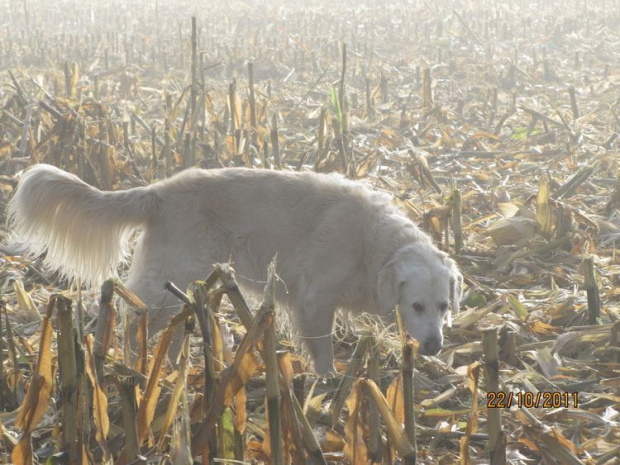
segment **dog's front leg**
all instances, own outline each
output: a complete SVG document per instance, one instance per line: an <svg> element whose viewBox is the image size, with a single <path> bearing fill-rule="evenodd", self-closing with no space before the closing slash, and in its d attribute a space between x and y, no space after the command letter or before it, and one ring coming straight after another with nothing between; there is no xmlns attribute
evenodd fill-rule
<svg viewBox="0 0 620 465"><path fill-rule="evenodd" d="M302 314L298 318L298 335L305 346L314 362L314 367L317 374L324 375L335 371L334 366L334 355L332 337L332 332L335 310L335 305L325 302L319 302L315 296L314 299L307 299L301 310Z"/></svg>

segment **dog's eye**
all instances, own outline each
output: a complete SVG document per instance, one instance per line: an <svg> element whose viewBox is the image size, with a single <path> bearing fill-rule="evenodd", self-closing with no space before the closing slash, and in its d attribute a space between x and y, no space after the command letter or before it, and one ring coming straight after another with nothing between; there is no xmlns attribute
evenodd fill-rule
<svg viewBox="0 0 620 465"><path fill-rule="evenodd" d="M420 313L424 311L424 309L421 303L417 302L415 304L414 302L412 306L415 311Z"/></svg>
<svg viewBox="0 0 620 465"><path fill-rule="evenodd" d="M439 306L440 311L443 312L447 311L448 307L448 303L446 302L442 302Z"/></svg>

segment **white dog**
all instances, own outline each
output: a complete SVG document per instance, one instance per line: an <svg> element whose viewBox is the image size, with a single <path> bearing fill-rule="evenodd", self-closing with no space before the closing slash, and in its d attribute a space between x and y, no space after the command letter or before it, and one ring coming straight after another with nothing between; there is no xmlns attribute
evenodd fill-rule
<svg viewBox="0 0 620 465"><path fill-rule="evenodd" d="M437 354L443 343L442 325L449 312L449 303L457 313L463 279L454 261L433 245L430 238L421 231L392 204L388 195L371 190L362 183L346 180L342 176L245 169L187 170L165 181L124 191L103 192L86 184L77 177L52 166L41 164L26 170L8 207L8 223L33 255L46 253L45 265L69 277L80 277L86 284L96 284L116 274L118 264L127 252L128 235L136 228L142 228L129 273L127 285L152 308L150 335L162 329L171 315L165 309L176 301L163 287L168 279L183 288L193 280L205 278L216 262L232 261L242 286L256 292L262 290L268 265L277 252L278 273L286 286L280 286L277 299L292 310L294 331L305 343L315 363L315 370L321 374L333 370L332 326L336 309L386 315L399 303L406 329L420 342L422 354Z"/></svg>

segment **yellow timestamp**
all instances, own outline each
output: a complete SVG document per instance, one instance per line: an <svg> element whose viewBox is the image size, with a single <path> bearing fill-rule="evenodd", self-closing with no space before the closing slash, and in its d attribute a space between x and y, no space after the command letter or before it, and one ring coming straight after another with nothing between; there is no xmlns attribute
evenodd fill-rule
<svg viewBox="0 0 620 465"><path fill-rule="evenodd" d="M487 392L487 408L510 408L514 405L518 408L578 408L579 403L578 392L561 392L539 391L536 393L519 391L515 392L493 391Z"/></svg>

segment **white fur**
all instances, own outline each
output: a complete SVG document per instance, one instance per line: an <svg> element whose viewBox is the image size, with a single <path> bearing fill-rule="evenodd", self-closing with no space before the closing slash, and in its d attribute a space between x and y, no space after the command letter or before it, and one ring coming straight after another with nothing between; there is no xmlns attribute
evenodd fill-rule
<svg viewBox="0 0 620 465"><path fill-rule="evenodd" d="M171 315L164 310L176 301L163 288L168 279L183 288L193 280L205 278L214 263L232 260L242 286L252 291L262 291L268 265L277 251L279 275L285 283L277 288L278 300L292 310L294 327L314 359L316 372L323 373L333 370L332 326L336 309L385 315L399 303L407 330L420 341L422 353L436 353L443 342L442 328L450 302L456 312L461 294L462 277L453 261L392 204L388 195L371 190L362 183L346 180L341 176L245 169L189 170L150 186L115 192L103 192L89 186L74 176L52 166L40 164L30 168L24 175L8 208L8 224L33 254L47 253L45 260L47 266L69 277L81 277L84 283L96 284L115 274L119 262L126 254L127 235L136 228L142 228L130 269L127 285L152 307L151 334L163 327Z"/></svg>

